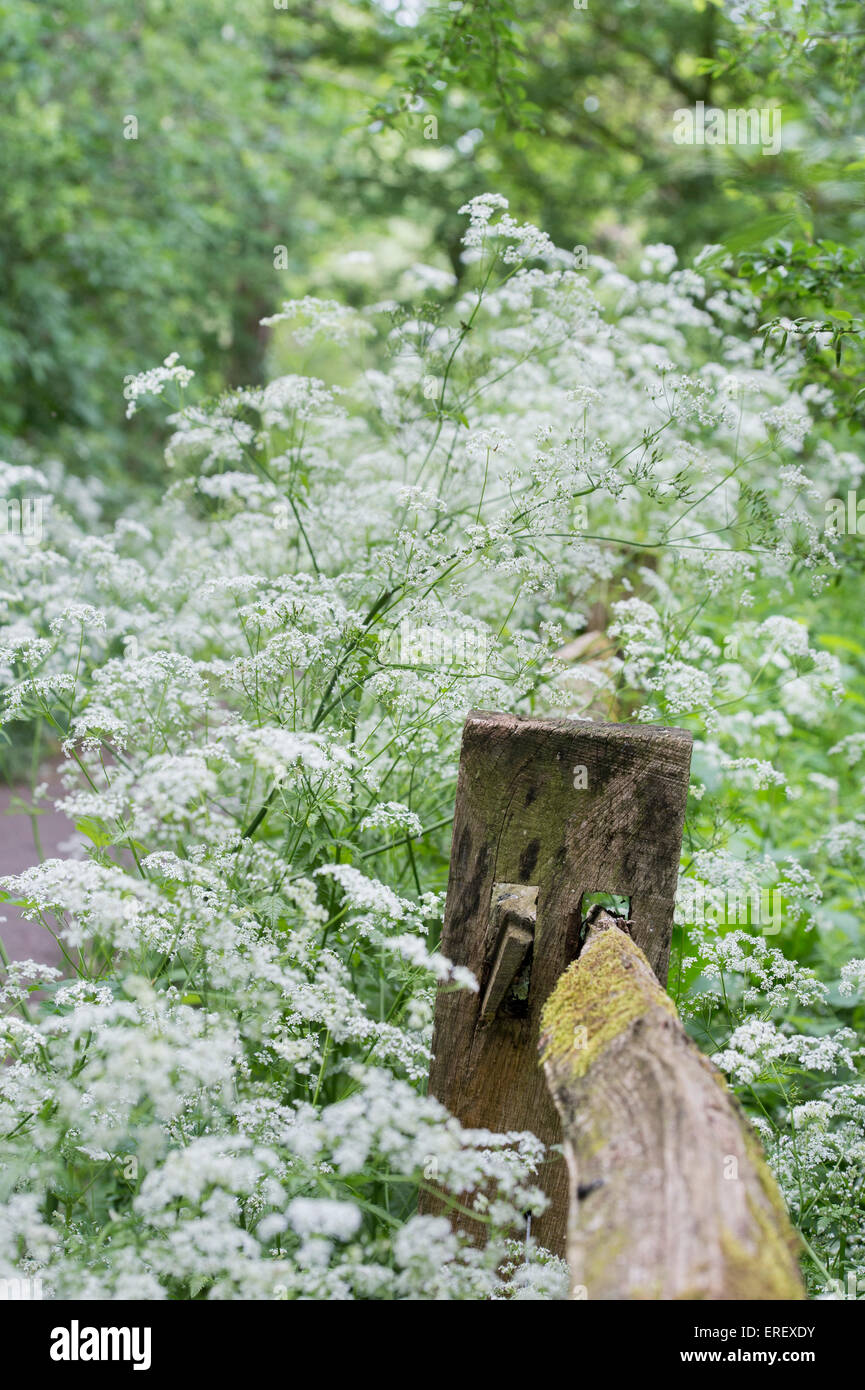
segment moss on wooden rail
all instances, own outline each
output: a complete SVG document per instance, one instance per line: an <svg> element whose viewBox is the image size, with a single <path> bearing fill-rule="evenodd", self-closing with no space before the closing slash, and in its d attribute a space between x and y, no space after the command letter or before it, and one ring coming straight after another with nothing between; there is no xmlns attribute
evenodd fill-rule
<svg viewBox="0 0 865 1390"><path fill-rule="evenodd" d="M796 1259L798 1241L758 1139L720 1073L688 1037L669 998L622 920L600 909L591 919L580 956L562 975L543 1009L540 1044L543 1067L562 1123L569 1180L568 1256L573 1284L591 1299L737 1299L784 1300L804 1297Z"/></svg>
<svg viewBox="0 0 865 1390"><path fill-rule="evenodd" d="M604 930L591 944L591 969L577 960L564 972L543 1010L540 1041L542 1062L560 1061L578 1078L587 1072L597 1054L651 1007L661 1007L675 1016L675 1006L658 983L656 990L634 988L633 970L635 961L647 961L641 950L624 931ZM578 1029L581 1037L574 1041Z"/></svg>

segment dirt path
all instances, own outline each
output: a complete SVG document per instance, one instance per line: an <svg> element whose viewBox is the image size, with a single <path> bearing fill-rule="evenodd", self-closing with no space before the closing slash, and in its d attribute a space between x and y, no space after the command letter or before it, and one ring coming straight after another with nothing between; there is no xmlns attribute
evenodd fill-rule
<svg viewBox="0 0 865 1390"><path fill-rule="evenodd" d="M19 810L10 809L11 802L18 796L30 803L29 787L14 788L2 787L0 791L0 875L19 873L39 862L40 857L35 846L30 819ZM59 948L48 932L37 924L24 921L18 908L3 902L0 906L0 935L10 959L30 959L58 966L62 959ZM45 858L62 856L69 851L60 848L75 834L74 825L64 815L51 808L39 816L38 826ZM49 803L61 790L53 768L44 770L43 777L49 784Z"/></svg>

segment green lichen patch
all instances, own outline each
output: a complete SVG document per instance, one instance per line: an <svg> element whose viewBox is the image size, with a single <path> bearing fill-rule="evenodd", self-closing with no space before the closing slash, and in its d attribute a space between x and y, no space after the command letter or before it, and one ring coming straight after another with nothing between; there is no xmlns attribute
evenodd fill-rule
<svg viewBox="0 0 865 1390"><path fill-rule="evenodd" d="M767 1203L767 1209L750 1199L749 1206L761 1232L761 1259L764 1246L769 1254L769 1262L776 1275L775 1282L788 1292L742 1296L789 1298L803 1298L803 1288L798 1275L798 1258L802 1250L801 1240L791 1221L782 1193L766 1159L761 1141L736 1096L730 1089L725 1078L711 1062L701 1054L701 1060L735 1109L741 1124L745 1155L754 1172L759 1188ZM730 1236L725 1247L725 1256L747 1285L754 1275L748 1269L754 1265L755 1256L749 1256Z"/></svg>
<svg viewBox="0 0 865 1390"><path fill-rule="evenodd" d="M611 927L599 935L584 952L562 975L544 1007L541 1024L541 1062L567 1062L571 1075L576 1078L584 1075L598 1055L634 1021L656 1006L676 1016L674 1004L653 978L648 961L640 949L625 932Z"/></svg>
<svg viewBox="0 0 865 1390"><path fill-rule="evenodd" d="M781 1219L774 1211L771 1216L768 1211L756 1202L749 1200L749 1209L759 1231L759 1250L748 1250L726 1230L721 1231L721 1247L724 1259L726 1297L738 1300L801 1300L805 1295L792 1254L789 1237L790 1227L785 1210Z"/></svg>

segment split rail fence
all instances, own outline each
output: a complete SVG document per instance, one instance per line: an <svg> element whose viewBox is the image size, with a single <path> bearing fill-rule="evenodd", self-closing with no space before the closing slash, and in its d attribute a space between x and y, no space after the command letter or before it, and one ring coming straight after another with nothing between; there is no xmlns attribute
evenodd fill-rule
<svg viewBox="0 0 865 1390"><path fill-rule="evenodd" d="M691 753L691 736L682 730L473 712L466 721L461 754L442 951L477 976L480 992L441 990L437 998L430 1089L465 1126L501 1132L530 1129L552 1150L539 1179L550 1201L531 1232L540 1244L568 1258L575 1299L796 1299L804 1297L797 1261L797 1241L758 1139L720 1073L689 1038L665 989ZM463 1213L451 1220L482 1240L482 1225ZM421 1197L421 1211L446 1210L433 1189Z"/></svg>

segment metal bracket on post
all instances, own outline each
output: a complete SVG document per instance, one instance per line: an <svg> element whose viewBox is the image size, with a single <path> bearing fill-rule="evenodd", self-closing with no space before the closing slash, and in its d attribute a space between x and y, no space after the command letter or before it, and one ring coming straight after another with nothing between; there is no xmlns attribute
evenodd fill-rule
<svg viewBox="0 0 865 1390"><path fill-rule="evenodd" d="M461 753L442 950L454 963L472 970L481 992L442 990L437 998L429 1091L468 1127L501 1131L530 1130L549 1146L561 1143L561 1125L537 1059L542 1007L567 965L579 955L584 898L601 892L626 896L631 933L663 985L666 980L692 739L685 730L556 719L525 719L498 713L472 712L466 721ZM554 1152L539 1178L552 1203L532 1227L538 1242L563 1255L569 1189L563 1163ZM424 1196L421 1210L438 1210L434 1196Z"/></svg>

